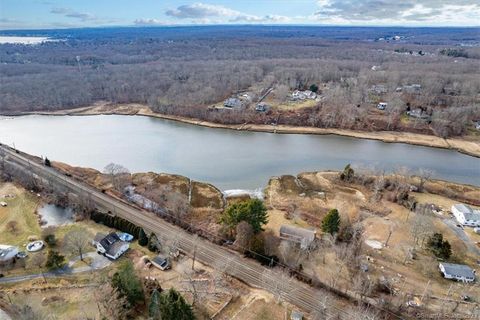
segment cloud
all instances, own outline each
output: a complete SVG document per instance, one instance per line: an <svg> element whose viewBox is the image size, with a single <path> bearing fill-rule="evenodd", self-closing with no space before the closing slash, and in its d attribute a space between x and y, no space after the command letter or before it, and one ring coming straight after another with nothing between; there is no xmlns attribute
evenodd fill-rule
<svg viewBox="0 0 480 320"><path fill-rule="evenodd" d="M139 18L141 19L136 19L134 22L135 25L151 26L158 25L163 25L167 24L160 20L151 18L148 19L144 18Z"/></svg>
<svg viewBox="0 0 480 320"><path fill-rule="evenodd" d="M274 23L291 21L287 16L271 15L260 16L248 14L222 6L202 3L194 3L187 5L182 5L174 9L166 10L165 15L179 19L189 19L198 22L210 23L213 22L241 22L264 23L269 22Z"/></svg>
<svg viewBox="0 0 480 320"><path fill-rule="evenodd" d="M165 13L166 15L181 19L200 19L212 17L231 17L241 15L241 13L237 11L229 9L225 7L217 5L213 5L201 3L196 3L189 5L182 5L175 9L167 10Z"/></svg>
<svg viewBox="0 0 480 320"><path fill-rule="evenodd" d="M443 19L457 19L472 10L480 15L480 2L476 0L375 0L320 0L316 2L320 9L314 15L319 19L340 19L346 21L380 21L403 22L436 21ZM457 11L453 16L449 13L454 5Z"/></svg>
<svg viewBox="0 0 480 320"><path fill-rule="evenodd" d="M62 15L68 18L71 18L78 19L83 22L92 21L97 21L100 19L99 18L92 14L88 13L78 12L73 10L69 8L53 8L50 12L50 13L55 14Z"/></svg>

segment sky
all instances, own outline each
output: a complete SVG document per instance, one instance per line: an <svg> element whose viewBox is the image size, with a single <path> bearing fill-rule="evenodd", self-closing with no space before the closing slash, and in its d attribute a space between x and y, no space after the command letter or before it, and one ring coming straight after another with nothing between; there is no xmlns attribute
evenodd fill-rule
<svg viewBox="0 0 480 320"><path fill-rule="evenodd" d="M183 0L16 0L0 0L0 29L35 29L108 26L144 26L218 24L257 24L328 25L425 26L480 26L480 0L227 0L203 0L199 1Z"/></svg>

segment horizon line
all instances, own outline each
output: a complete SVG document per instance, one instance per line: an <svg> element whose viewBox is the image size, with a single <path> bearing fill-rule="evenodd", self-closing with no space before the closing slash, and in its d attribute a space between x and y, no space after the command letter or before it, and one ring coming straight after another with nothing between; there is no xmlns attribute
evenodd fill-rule
<svg viewBox="0 0 480 320"><path fill-rule="evenodd" d="M147 25L149 24L141 25L120 25L86 26L56 27L34 28L22 28L0 29L0 32L31 31L67 30L94 29L123 28L153 28L200 27L256 27L329 27L352 28L408 28L412 29L417 28L462 28L467 29L476 28L480 29L480 25L477 26L473 25L469 26L447 25L442 25L434 26L428 25L408 26L391 24L393 25L363 25L359 24L351 25L323 24L183 24Z"/></svg>

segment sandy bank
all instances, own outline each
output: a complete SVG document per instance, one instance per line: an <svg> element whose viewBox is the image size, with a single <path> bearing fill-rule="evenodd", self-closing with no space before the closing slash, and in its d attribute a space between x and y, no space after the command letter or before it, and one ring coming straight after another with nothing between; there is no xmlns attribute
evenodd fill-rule
<svg viewBox="0 0 480 320"><path fill-rule="evenodd" d="M252 124L230 125L203 121L195 119L154 113L148 106L137 104L118 105L114 106L103 104L98 104L93 106L81 108L51 112L31 112L22 114L59 115L74 115L78 116L95 115L136 115L147 116L177 121L190 124L213 128L218 128L236 130L289 134L304 134L335 135L366 139L377 140L389 143L402 143L439 148L452 149L471 156L480 157L480 140L473 138L470 141L465 138L456 138L446 139L436 136L404 132L383 131L373 132L369 132L341 129L291 126L281 125L274 126L270 125L256 125Z"/></svg>

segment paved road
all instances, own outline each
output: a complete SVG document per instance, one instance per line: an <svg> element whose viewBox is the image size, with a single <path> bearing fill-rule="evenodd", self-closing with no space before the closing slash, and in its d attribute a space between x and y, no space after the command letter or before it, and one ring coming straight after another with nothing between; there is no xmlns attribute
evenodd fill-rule
<svg viewBox="0 0 480 320"><path fill-rule="evenodd" d="M59 277L73 274L99 270L104 268L110 265L111 261L107 258L94 252L90 252L86 254L85 253L84 257L92 257L92 262L89 266L85 266L74 268L71 267L81 258L79 256L74 258L68 262L64 268L49 272L17 276L0 278L0 283L12 283L24 281L43 277L48 278Z"/></svg>
<svg viewBox="0 0 480 320"><path fill-rule="evenodd" d="M179 249L191 256L195 250L196 260L220 270L243 281L250 286L264 289L272 293L281 299L291 303L308 312L323 313L332 316L339 313L343 315L342 319L356 319L356 316L338 308L332 303L326 311L320 302L325 292L311 287L286 276L283 272L266 268L251 260L246 259L210 242L195 236L178 227L159 218L152 213L134 207L126 202L100 192L94 188L61 174L53 169L31 161L8 148L0 146L5 153L5 160L10 164L16 165L50 182L63 187L78 195L86 196L102 211L109 212L122 217L142 227L146 230L154 232L160 237L170 239L176 239Z"/></svg>
<svg viewBox="0 0 480 320"><path fill-rule="evenodd" d="M480 256L480 248L476 246L465 232L464 229L457 226L458 222L452 218L450 219L442 219L442 220L457 236L460 239L464 242L470 252L477 255L479 258Z"/></svg>

